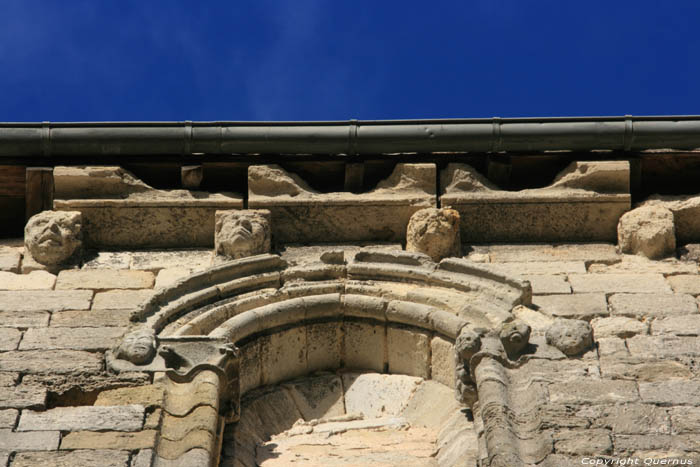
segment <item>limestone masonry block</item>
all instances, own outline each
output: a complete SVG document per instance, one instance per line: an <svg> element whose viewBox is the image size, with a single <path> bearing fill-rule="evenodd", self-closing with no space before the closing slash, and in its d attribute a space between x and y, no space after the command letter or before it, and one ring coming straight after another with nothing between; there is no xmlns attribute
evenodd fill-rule
<svg viewBox="0 0 700 467"><path fill-rule="evenodd" d="M129 460L129 452L109 449L104 450L85 450L50 452L32 452L18 453L13 462L13 467L33 467L40 466L63 467L91 466L110 467L127 467Z"/></svg>
<svg viewBox="0 0 700 467"><path fill-rule="evenodd" d="M287 385L291 396L302 415L305 420L310 420L345 415L345 408L342 382L340 377L336 375L324 375L294 381Z"/></svg>
<svg viewBox="0 0 700 467"><path fill-rule="evenodd" d="M111 327L103 327L99 328L87 327L73 327L69 328L59 327L51 327L47 328L33 328L26 331L24 337L20 346L20 350L34 350L38 349L45 350L65 349L80 350L105 350L115 345L126 330L125 328Z"/></svg>
<svg viewBox="0 0 700 467"><path fill-rule="evenodd" d="M694 315L689 315L671 316L663 318L656 318L651 324L651 330L653 335L662 334L670 334L680 336L700 336L700 317L696 314Z"/></svg>
<svg viewBox="0 0 700 467"><path fill-rule="evenodd" d="M621 216L617 227L618 243L622 252L642 255L654 259L661 258L675 253L676 243L675 235L674 216L670 210L660 206L644 206L628 212Z"/></svg>
<svg viewBox="0 0 700 467"><path fill-rule="evenodd" d="M377 325L360 322L346 322L343 324L344 332L344 349L343 353L345 366L352 369L359 369L379 371L384 371L385 355L386 350L385 327L382 325Z"/></svg>
<svg viewBox="0 0 700 467"><path fill-rule="evenodd" d="M406 251L413 251L427 254L436 263L446 257L459 257L461 252L460 229L460 217L458 212L452 209L425 208L418 211L411 216L408 225L406 237Z"/></svg>
<svg viewBox="0 0 700 467"><path fill-rule="evenodd" d="M124 270L64 270L59 273L56 285L56 290L65 289L133 289L152 288L155 280L153 273L146 271Z"/></svg>
<svg viewBox="0 0 700 467"><path fill-rule="evenodd" d="M35 312L38 310L51 311L78 310L85 310L89 309L93 292L89 290L39 290L35 291L0 291L0 311L19 312Z"/></svg>
<svg viewBox="0 0 700 467"><path fill-rule="evenodd" d="M60 447L63 450L88 449L134 450L139 449L151 448L155 446L157 431L153 430L148 430L137 432L103 432L81 431L69 433L62 439Z"/></svg>
<svg viewBox="0 0 700 467"><path fill-rule="evenodd" d="M0 328L0 351L16 350L20 340L22 336L22 332L17 329L9 328Z"/></svg>
<svg viewBox="0 0 700 467"><path fill-rule="evenodd" d="M53 289L56 279L55 275L45 271L33 271L28 274L18 274L0 271L0 290L28 290Z"/></svg>
<svg viewBox="0 0 700 467"><path fill-rule="evenodd" d="M60 431L13 432L7 428L0 431L0 451L50 451L58 449L60 435ZM17 457L22 457L18 455L13 463L16 465L22 465L34 467L42 464L32 464L17 462Z"/></svg>
<svg viewBox="0 0 700 467"><path fill-rule="evenodd" d="M557 176L552 184L544 188L523 190L515 192L498 189L469 165L458 163L448 164L441 174L441 205L450 207L460 212L462 241L480 242L615 241L618 218L631 207L629 188L629 163L625 161L601 161L593 162L575 161Z"/></svg>
<svg viewBox="0 0 700 467"><path fill-rule="evenodd" d="M564 404L610 404L630 402L638 400L637 389L636 383L632 381L612 380L583 381L580 380L567 382L550 384L549 389L550 402Z"/></svg>
<svg viewBox="0 0 700 467"><path fill-rule="evenodd" d="M644 402L652 403L662 405L685 405L700 406L700 380L669 380L665 381L644 383L639 383L639 391L641 398Z"/></svg>
<svg viewBox="0 0 700 467"><path fill-rule="evenodd" d="M270 252L271 246L271 213L267 210L231 210L227 211L217 211L215 217L215 253L234 259Z"/></svg>
<svg viewBox="0 0 700 467"><path fill-rule="evenodd" d="M694 195L653 195L639 205L642 207L658 207L672 211L675 227L676 242L681 245L696 241L700 238L700 196Z"/></svg>
<svg viewBox="0 0 700 467"><path fill-rule="evenodd" d="M137 405L129 405L125 406L102 406L60 407L41 412L24 410L21 415L17 431L46 431L50 430L73 431L85 430L90 431L112 430L117 431L138 431L143 427L144 407Z"/></svg>
<svg viewBox="0 0 700 467"><path fill-rule="evenodd" d="M557 317L589 320L597 316L607 316L608 312L606 298L604 293L580 293L582 294L564 295L551 295L537 296L533 297L533 303L545 313Z"/></svg>
<svg viewBox="0 0 700 467"><path fill-rule="evenodd" d="M607 337L617 337L624 338L631 337L638 334L648 334L649 324L632 318L618 316L613 317L595 318L591 322L596 338Z"/></svg>
<svg viewBox="0 0 700 467"><path fill-rule="evenodd" d="M74 211L43 211L29 219L24 229L25 243L25 248L35 260L44 265L53 266L68 260L82 244L82 217L80 212Z"/></svg>
<svg viewBox="0 0 700 467"><path fill-rule="evenodd" d="M693 295L700 295L700 275L677 275L668 277L667 280L673 289L674 292L679 293L685 293Z"/></svg>
<svg viewBox="0 0 700 467"><path fill-rule="evenodd" d="M330 322L324 323L310 324L306 325L307 359L307 367L309 372L324 370L331 370L340 367L341 356L342 331L340 322Z"/></svg>
<svg viewBox="0 0 700 467"><path fill-rule="evenodd" d="M416 331L390 326L387 329L388 371L393 374L404 374L428 379L430 374L430 339L428 334L424 332Z"/></svg>
<svg viewBox="0 0 700 467"><path fill-rule="evenodd" d="M456 370L454 348L453 344L442 338L437 336L432 338L431 343L431 378L436 381L450 388L455 388L455 375Z"/></svg>
<svg viewBox="0 0 700 467"><path fill-rule="evenodd" d="M567 294L571 293L571 285L566 281L566 276L560 275L527 275L522 277L526 280L529 281L532 287L532 293L536 295L563 294Z"/></svg>
<svg viewBox="0 0 700 467"><path fill-rule="evenodd" d="M613 315L629 316L638 318L647 317L659 317L692 314L698 314L698 306L693 296L679 293L673 294L635 294L623 293L610 296L609 301L611 309Z"/></svg>
<svg viewBox="0 0 700 467"><path fill-rule="evenodd" d="M91 327L95 328L104 327L126 327L131 324L130 317L131 310L126 309L116 310L100 310L94 309L87 311L64 311L54 313L51 318L51 327Z"/></svg>
<svg viewBox="0 0 700 467"><path fill-rule="evenodd" d="M298 376L305 374L307 366L306 355L306 329L303 326L272 334L262 341L261 354L261 367L263 384L272 384Z"/></svg>
<svg viewBox="0 0 700 467"><path fill-rule="evenodd" d="M15 409L7 409L3 410L0 410L0 429L10 428L14 428L14 427L19 411Z"/></svg>
<svg viewBox="0 0 700 467"><path fill-rule="evenodd" d="M19 371L25 373L44 373L63 374L76 372L77 369L83 372L98 371L102 369L103 363L103 358L101 354L82 351L66 350L59 350L51 351L49 355L45 350L32 350L30 351L15 351L0 353L0 368L4 371Z"/></svg>
<svg viewBox="0 0 700 467"><path fill-rule="evenodd" d="M8 250L4 250L0 249L0 271L7 272L16 273L20 272L20 264L22 256L19 251Z"/></svg>
<svg viewBox="0 0 700 467"><path fill-rule="evenodd" d="M0 408L31 409L43 409L45 406L47 394L46 388L39 386L21 384L19 386L4 388L0 391Z"/></svg>
<svg viewBox="0 0 700 467"><path fill-rule="evenodd" d="M662 294L673 292L661 274L572 274L568 276L574 293L582 293L603 292L608 294L613 292L622 293L633 293Z"/></svg>
<svg viewBox="0 0 700 467"><path fill-rule="evenodd" d="M277 242L290 243L324 242L389 241L395 242L404 240L409 219L418 209L436 206L435 185L435 164L412 164L398 163L389 177L378 184L374 190L360 194L342 192L332 193L318 193L297 176L276 165L255 165L248 168L249 208L254 209L268 209L272 214L272 232Z"/></svg>
<svg viewBox="0 0 700 467"><path fill-rule="evenodd" d="M593 342L593 331L590 324L581 320L573 320L558 318L553 323L546 332L546 340L548 344L553 346L560 350L565 354L571 356L578 355L590 348Z"/></svg>
<svg viewBox="0 0 700 467"><path fill-rule="evenodd" d="M395 416L399 415L417 389L422 380L421 378L399 375L387 375L372 373L357 374L347 373L342 375L345 392L345 400L346 414L361 414L367 417Z"/></svg>
<svg viewBox="0 0 700 467"><path fill-rule="evenodd" d="M61 199L80 198L124 198L133 193L137 193L154 190L150 186L144 183L127 170L117 166L56 166L53 171L54 177L54 196Z"/></svg>

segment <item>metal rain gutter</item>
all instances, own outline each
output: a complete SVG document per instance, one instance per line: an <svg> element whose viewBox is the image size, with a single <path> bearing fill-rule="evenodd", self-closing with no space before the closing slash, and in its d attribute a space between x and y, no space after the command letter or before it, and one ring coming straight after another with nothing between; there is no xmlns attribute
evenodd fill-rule
<svg viewBox="0 0 700 467"><path fill-rule="evenodd" d="M403 153L535 151L554 150L606 150L635 151L649 149L700 149L700 116L674 116L634 117L629 115L620 117L521 118L412 120L299 122L189 122L11 123L0 123L0 157L35 156L81 156L231 154L343 154L349 155Z"/></svg>

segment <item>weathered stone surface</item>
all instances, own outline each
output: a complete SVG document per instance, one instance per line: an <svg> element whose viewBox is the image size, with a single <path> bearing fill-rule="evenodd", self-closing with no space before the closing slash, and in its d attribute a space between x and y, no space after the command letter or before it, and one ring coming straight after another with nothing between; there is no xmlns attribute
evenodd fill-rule
<svg viewBox="0 0 700 467"><path fill-rule="evenodd" d="M59 212L55 211L43 211L31 217L25 227L24 232L26 249L37 262L46 265L56 265L69 259L82 244L82 217L80 212L70 211Z"/></svg>
<svg viewBox="0 0 700 467"><path fill-rule="evenodd" d="M251 435L255 435L260 439L266 439L275 434L280 433L290 428L299 420L303 418L289 392L281 388L276 388L272 390L260 390L251 392L242 403L240 426L248 431Z"/></svg>
<svg viewBox="0 0 700 467"><path fill-rule="evenodd" d="M700 406L700 381L696 380L667 380L669 381L651 382L645 382L639 383L639 393L643 401L656 404L665 405L689 405Z"/></svg>
<svg viewBox="0 0 700 467"><path fill-rule="evenodd" d="M578 355L588 349L592 344L593 331L590 324L581 320L573 320L558 318L553 323L546 332L546 340L548 344L553 346L560 350L565 354L571 356Z"/></svg>
<svg viewBox="0 0 700 467"><path fill-rule="evenodd" d="M12 467L34 467L38 466L63 467L93 466L108 467L127 467L129 460L129 452L125 451L109 450L79 450L75 451L70 451L46 452L38 453L34 452L20 453L15 456Z"/></svg>
<svg viewBox="0 0 700 467"><path fill-rule="evenodd" d="M409 400L417 389L422 379L415 377L399 375L384 375L373 373L356 374L346 373L342 375L345 392L345 403L346 413L351 414L359 413L367 417L380 417L390 415L399 415L406 406Z"/></svg>
<svg viewBox="0 0 700 467"><path fill-rule="evenodd" d="M628 316L638 318L672 316L698 313L698 305L692 296L683 294L614 294L609 299L612 312L615 315Z"/></svg>
<svg viewBox="0 0 700 467"><path fill-rule="evenodd" d="M594 429L558 432L555 436L555 449L557 453L572 455L593 455L610 454L612 450L612 442L610 434L607 430Z"/></svg>
<svg viewBox="0 0 700 467"><path fill-rule="evenodd" d="M136 405L129 405L125 406L108 406L59 407L42 412L24 410L21 415L17 430L22 431L47 430L78 431L82 430L93 431L113 430L118 431L138 431L143 427L144 407Z"/></svg>
<svg viewBox="0 0 700 467"><path fill-rule="evenodd" d="M597 316L608 316L607 302L604 293L591 293L589 294L557 295L537 296L533 297L533 304L540 308L541 311L556 317L589 320Z"/></svg>
<svg viewBox="0 0 700 467"><path fill-rule="evenodd" d="M10 429L14 428L17 418L19 411L15 409L6 409L4 410L0 410L0 429L4 429L8 428Z"/></svg>
<svg viewBox="0 0 700 467"><path fill-rule="evenodd" d="M667 278L667 280L673 289L674 292L679 293L685 293L693 295L700 295L700 275L675 275Z"/></svg>
<svg viewBox="0 0 700 467"><path fill-rule="evenodd" d="M370 192L360 194L344 193L316 193L298 177L275 165L250 166L248 170L249 207L256 209L270 209L274 221L272 225L274 237L281 242L344 242L367 241L402 241L405 237L407 224L411 215L421 208L435 206L435 164L414 164L398 163L391 175Z"/></svg>
<svg viewBox="0 0 700 467"><path fill-rule="evenodd" d="M62 374L80 371L82 372L97 371L101 370L103 365L102 356L99 354L82 351L66 350L60 350L52 351L48 356L45 350L35 350L31 351L15 351L0 353L0 370L7 371L18 371L28 373L47 373Z"/></svg>
<svg viewBox="0 0 700 467"><path fill-rule="evenodd" d="M413 251L427 254L436 263L446 257L459 257L461 249L460 232L460 217L458 212L452 209L425 208L418 211L411 216L408 224L406 238L406 251Z"/></svg>
<svg viewBox="0 0 700 467"><path fill-rule="evenodd" d="M129 269L132 257L132 253L128 252L123 252L97 251L93 250L85 254L83 261L82 269L111 269L115 270L124 269Z"/></svg>
<svg viewBox="0 0 700 467"><path fill-rule="evenodd" d="M126 330L125 328L105 327L97 328L91 327L61 328L47 327L49 328L33 328L26 331L20 345L20 350L31 350L40 349L47 350L62 349L85 350L105 350L114 346Z"/></svg>
<svg viewBox="0 0 700 467"><path fill-rule="evenodd" d="M38 327L48 326L49 320L51 315L47 312L41 311L0 311L0 328L5 327L15 327L19 328Z"/></svg>
<svg viewBox="0 0 700 467"><path fill-rule="evenodd" d="M125 360L135 365L145 365L150 363L156 355L157 340L153 329L146 327L139 327L132 330L125 335L114 352L114 357L117 359Z"/></svg>
<svg viewBox="0 0 700 467"><path fill-rule="evenodd" d="M673 212L661 206L644 206L629 211L620 217L617 229L618 235L618 243L622 252L642 255L654 259L665 257L675 252L676 245L674 219Z"/></svg>
<svg viewBox="0 0 700 467"><path fill-rule="evenodd" d="M462 407L454 398L454 391L447 387L435 381L423 381L409 401L401 415L407 419L414 426L422 426L436 429L440 429L455 412L460 411Z"/></svg>
<svg viewBox="0 0 700 467"><path fill-rule="evenodd" d="M441 205L450 206L458 210L463 219L479 219L479 221L462 226L462 241L483 242L487 241L506 242L579 241L613 241L616 237L616 227L619 216L630 208L629 181L629 164L625 162L588 162L576 161L563 171L553 184L545 188L524 190L513 192L491 187L467 164L448 164L441 174L441 185L444 191L441 197ZM590 175L582 172L599 170L618 174L618 182L607 184L604 192L597 192ZM471 172L468 182L463 174Z"/></svg>
<svg viewBox="0 0 700 467"><path fill-rule="evenodd" d="M627 339L627 346L632 356L639 357L648 360L658 358L677 358L684 355L691 356L700 355L700 340L693 337L675 336L661 335L663 336L642 336L638 335L631 338Z"/></svg>
<svg viewBox="0 0 700 467"><path fill-rule="evenodd" d="M218 413L216 409L210 406L199 406L183 417L175 417L166 413L164 415L162 425L160 432L161 439L166 439L170 441L177 441L185 439L193 433L200 432L206 432L213 436L216 435L218 417Z"/></svg>
<svg viewBox="0 0 700 467"><path fill-rule="evenodd" d="M85 310L89 308L93 293L89 290L74 291L62 290L39 290L37 291L0 291L0 311L24 312L25 311L36 312L37 310L52 311L77 310Z"/></svg>
<svg viewBox="0 0 700 467"><path fill-rule="evenodd" d="M551 384L548 388L550 397L550 402L562 404L594 404L617 403L632 402L638 400L637 387L633 381L605 380L593 380L589 381L581 380L568 382Z"/></svg>
<svg viewBox="0 0 700 467"><path fill-rule="evenodd" d="M52 431L14 432L8 429L2 429L0 432L0 452L5 451L49 451L58 449L60 435L60 431ZM31 464L32 467L42 464ZM16 462L16 457L14 465L21 465Z"/></svg>
<svg viewBox="0 0 700 467"><path fill-rule="evenodd" d="M394 374L402 374L419 377L427 379L430 374L430 338L427 333L390 326L387 330L388 372Z"/></svg>
<svg viewBox="0 0 700 467"><path fill-rule="evenodd" d="M626 254L621 256L621 261L613 264L591 264L588 269L589 273L603 274L604 273L657 273L665 275L690 274L698 274L698 268L697 264L677 260L675 257L666 258L658 260L649 259L643 256L631 255Z"/></svg>
<svg viewBox="0 0 700 467"><path fill-rule="evenodd" d="M333 417L345 414L345 410L343 388L341 380L337 375L324 375L320 376L294 381L285 386L289 389L291 396L302 415L305 420L309 420Z"/></svg>
<svg viewBox="0 0 700 467"><path fill-rule="evenodd" d="M65 311L53 313L51 317L51 327L127 327L130 323L130 316L131 310L95 310L85 311Z"/></svg>
<svg viewBox="0 0 700 467"><path fill-rule="evenodd" d="M688 315L674 316L663 318L656 318L651 324L651 333L655 335L660 334L671 334L679 336L700 336L700 317L696 314L694 315Z"/></svg>
<svg viewBox="0 0 700 467"><path fill-rule="evenodd" d="M133 193L137 193L154 190L149 186L136 177L129 171L117 166L55 166L54 171L54 177L55 197L63 199L78 198L123 198Z"/></svg>
<svg viewBox="0 0 700 467"><path fill-rule="evenodd" d="M450 388L455 388L455 375L456 373L454 347L452 343L440 337L435 336L431 341L431 378L436 381Z"/></svg>
<svg viewBox="0 0 700 467"><path fill-rule="evenodd" d="M0 408L43 409L46 403L47 392L44 387L21 384L18 386L3 388L0 392Z"/></svg>
<svg viewBox="0 0 700 467"><path fill-rule="evenodd" d="M341 360L342 333L341 324L337 322L306 324L307 360L307 369L309 373L321 370L327 370L339 368Z"/></svg>
<svg viewBox="0 0 700 467"><path fill-rule="evenodd" d="M272 384L305 374L307 366L306 357L306 330L303 326L272 334L261 341L261 362L262 380L263 384Z"/></svg>
<svg viewBox="0 0 700 467"><path fill-rule="evenodd" d="M648 334L649 330L649 323L641 322L633 318L618 316L613 317L596 318L591 321L591 325L593 328L594 334L596 338L605 337L614 337L627 338L639 334Z"/></svg>
<svg viewBox="0 0 700 467"><path fill-rule="evenodd" d="M15 273L20 273L20 264L22 255L19 251L7 250L0 249L0 271Z"/></svg>
<svg viewBox="0 0 700 467"><path fill-rule="evenodd" d="M7 272L0 272L0 290L29 290L52 289L56 281L56 276L46 271L33 271L28 274L18 274Z"/></svg>
<svg viewBox="0 0 700 467"><path fill-rule="evenodd" d="M151 467L153 462L154 455L154 451L151 449L141 449L137 454L132 457L131 466L129 467Z"/></svg>
<svg viewBox="0 0 700 467"><path fill-rule="evenodd" d="M89 246L99 248L177 248L208 247L213 246L214 214L217 209L239 209L244 206L241 196L230 193L216 193L194 192L183 190L154 190L130 195L125 199L84 199L54 200L54 209L61 211L78 211L82 213L85 242Z"/></svg>
<svg viewBox="0 0 700 467"><path fill-rule="evenodd" d="M528 345L531 332L531 328L524 322L517 319L503 324L502 328L500 329L499 338L504 349L509 358L514 360L518 358L520 354Z"/></svg>
<svg viewBox="0 0 700 467"><path fill-rule="evenodd" d="M673 434L686 433L700 433L700 407L692 407L685 406L681 407L673 407L669 409L671 424L671 429Z"/></svg>
<svg viewBox="0 0 700 467"><path fill-rule="evenodd" d="M513 262L583 261L587 263L597 263L612 264L618 262L621 258L613 244L607 243L588 243L582 244L574 243L572 244L525 244L491 245L487 246L490 259L492 263Z"/></svg>
<svg viewBox="0 0 700 467"><path fill-rule="evenodd" d="M687 379L692 377L692 373L685 364L675 361L669 360L650 362L640 362L621 360L617 358L601 358L601 372L603 376L607 378L632 380L648 382L665 381L672 379Z"/></svg>
<svg viewBox="0 0 700 467"><path fill-rule="evenodd" d="M553 322L555 320L550 316L524 306L517 306L512 311L515 318L527 324L531 328L533 333L537 334L541 334L545 332Z"/></svg>
<svg viewBox="0 0 700 467"><path fill-rule="evenodd" d="M185 267L194 271L199 271L211 266L212 259L213 255L211 249L174 249L172 250L152 250L135 252L131 253L131 269L150 271L154 272L165 269Z"/></svg>
<svg viewBox="0 0 700 467"><path fill-rule="evenodd" d="M261 338L240 347L240 386L241 396L250 390L258 387L261 383L261 360L260 356L261 348Z"/></svg>
<svg viewBox="0 0 700 467"><path fill-rule="evenodd" d="M0 351L16 350L20 340L22 336L22 332L17 329L11 328L0 328Z"/></svg>
<svg viewBox="0 0 700 467"><path fill-rule="evenodd" d="M587 273L584 261L520 261L516 262L492 263L490 267L505 274L512 275L522 275L526 276L539 275L548 275L569 274L576 273L583 274Z"/></svg>
<svg viewBox="0 0 700 467"><path fill-rule="evenodd" d="M114 291L99 292L94 295L92 310L108 310L133 309L138 307L152 297L154 292L150 290L112 290Z"/></svg>
<svg viewBox="0 0 700 467"><path fill-rule="evenodd" d="M188 268L184 267L174 267L172 268L162 269L159 271L155 281L155 289L163 288L171 286L179 280L192 274L192 270Z"/></svg>
<svg viewBox="0 0 700 467"><path fill-rule="evenodd" d="M14 386L17 382L19 378L19 373L15 372L6 372L2 371L0 374L0 386Z"/></svg>
<svg viewBox="0 0 700 467"><path fill-rule="evenodd" d="M160 385L147 385L145 386L113 389L104 391L100 393L95 401L94 406L140 405L145 407L162 406L164 395L164 388Z"/></svg>
<svg viewBox="0 0 700 467"><path fill-rule="evenodd" d="M592 427L609 428L616 434L670 433L670 419L666 410L655 405L634 403L621 405L596 405L585 407L576 413L576 417L585 417L591 420Z"/></svg>
<svg viewBox="0 0 700 467"><path fill-rule="evenodd" d="M567 281L566 276L560 275L525 275L521 277L528 281L529 281L532 287L532 291L533 295L567 294L571 293L571 286Z"/></svg>
<svg viewBox="0 0 700 467"><path fill-rule="evenodd" d="M215 253L234 259L270 252L271 246L271 213L267 210L231 210L227 211L217 211L215 217Z"/></svg>
<svg viewBox="0 0 700 467"><path fill-rule="evenodd" d="M653 195L641 204L641 206L658 206L668 209L673 212L675 225L677 241L681 244L697 240L700 236L700 225L698 222L698 218L700 203L700 197L693 195Z"/></svg>
<svg viewBox="0 0 700 467"><path fill-rule="evenodd" d="M362 369L378 371L383 371L384 367L384 358L386 347L385 331L384 326L364 323L362 322L346 322L343 324L345 337L344 340L344 360L347 368L356 369Z"/></svg>
<svg viewBox="0 0 700 467"><path fill-rule="evenodd" d="M671 293L671 290L661 274L573 274L568 276L574 293L589 293L593 292L616 293L641 293L654 294Z"/></svg>
<svg viewBox="0 0 700 467"><path fill-rule="evenodd" d="M148 430L137 432L103 432L81 431L68 433L61 441L60 449L64 450L85 449L104 449L131 450L151 448L155 446L157 431L153 430Z"/></svg>
<svg viewBox="0 0 700 467"><path fill-rule="evenodd" d="M55 289L133 289L152 288L155 280L153 273L146 271L124 270L64 270L59 273Z"/></svg>

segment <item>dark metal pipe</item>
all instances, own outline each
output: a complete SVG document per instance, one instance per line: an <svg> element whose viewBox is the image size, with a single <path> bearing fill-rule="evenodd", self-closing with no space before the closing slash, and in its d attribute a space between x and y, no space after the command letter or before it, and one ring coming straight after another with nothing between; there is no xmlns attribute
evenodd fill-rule
<svg viewBox="0 0 700 467"><path fill-rule="evenodd" d="M0 157L44 156L161 155L281 153L286 154L363 154L461 152L480 152L566 150L590 150L601 149L625 151L668 148L673 149L694 149L700 147L700 116L638 117L614 117L412 120L320 122L202 122L0 123Z"/></svg>

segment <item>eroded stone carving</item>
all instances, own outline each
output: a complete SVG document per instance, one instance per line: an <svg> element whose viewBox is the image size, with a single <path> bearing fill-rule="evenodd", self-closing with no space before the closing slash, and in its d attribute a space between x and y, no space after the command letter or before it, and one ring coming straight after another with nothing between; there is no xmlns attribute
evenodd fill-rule
<svg viewBox="0 0 700 467"><path fill-rule="evenodd" d="M29 219L24 229L25 246L35 261L48 266L56 265L64 262L73 255L82 244L81 235L82 218L80 212L74 211L43 211Z"/></svg>
<svg viewBox="0 0 700 467"><path fill-rule="evenodd" d="M593 340L593 333L592 328L589 323L581 320L557 318L546 332L546 340L548 344L554 346L568 356L573 356L581 354L592 346Z"/></svg>
<svg viewBox="0 0 700 467"><path fill-rule="evenodd" d="M465 327L460 332L455 341L455 355L456 381L455 390L457 400L471 407L477 399L476 389L472 375L470 371L470 360L481 348L481 338L479 334L470 328Z"/></svg>
<svg viewBox="0 0 700 467"><path fill-rule="evenodd" d="M518 319L514 320L503 324L499 336L504 349L511 360L516 360L528 345L531 329L529 325Z"/></svg>
<svg viewBox="0 0 700 467"><path fill-rule="evenodd" d="M426 253L433 261L437 262L446 257L460 256L461 247L460 234L460 215L456 210L445 208L441 209L427 208L418 211L412 215L408 223L406 239L406 250Z"/></svg>
<svg viewBox="0 0 700 467"><path fill-rule="evenodd" d="M674 253L676 246L674 215L672 211L662 206L644 206L625 213L619 220L617 229L619 246L622 252L642 255L652 259L657 259Z"/></svg>
<svg viewBox="0 0 700 467"><path fill-rule="evenodd" d="M270 210L246 210L240 211L232 210L230 211L217 211L215 218L215 250L217 254L226 256L235 259L269 252L271 248Z"/></svg>
<svg viewBox="0 0 700 467"><path fill-rule="evenodd" d="M156 354L157 341L153 331L145 328L141 328L130 332L123 337L122 341L115 351L114 354L116 358L128 361L136 365L147 365L152 361Z"/></svg>

